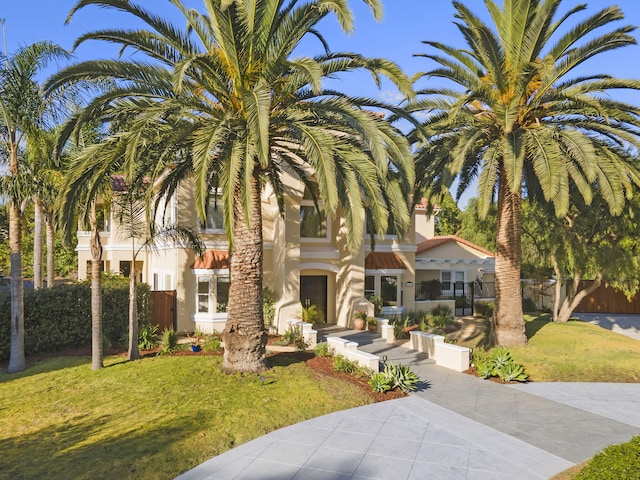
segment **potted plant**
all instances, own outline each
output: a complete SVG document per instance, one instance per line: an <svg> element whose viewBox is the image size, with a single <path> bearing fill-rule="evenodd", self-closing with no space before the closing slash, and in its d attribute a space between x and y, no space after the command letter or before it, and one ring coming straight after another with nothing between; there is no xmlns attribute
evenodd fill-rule
<svg viewBox="0 0 640 480"><path fill-rule="evenodd" d="M377 332L377 322L376 318L372 317L367 317L366 321L367 321L368 330L371 332Z"/></svg>
<svg viewBox="0 0 640 480"><path fill-rule="evenodd" d="M358 310L355 315L354 326L355 330L364 330L366 323L367 316L368 316L366 311L362 310Z"/></svg>
<svg viewBox="0 0 640 480"><path fill-rule="evenodd" d="M196 352L200 351L200 342L201 338L204 338L204 336L200 331L196 329L196 330L193 337L187 332L185 332L190 340L191 344L191 351Z"/></svg>

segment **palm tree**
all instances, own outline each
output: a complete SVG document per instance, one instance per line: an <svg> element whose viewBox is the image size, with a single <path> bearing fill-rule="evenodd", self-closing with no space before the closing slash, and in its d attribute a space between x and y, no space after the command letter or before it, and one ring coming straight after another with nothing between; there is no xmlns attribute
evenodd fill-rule
<svg viewBox="0 0 640 480"><path fill-rule="evenodd" d="M592 197L592 187L597 184L609 206L610 214L620 214L626 197L632 196L633 184L640 185L637 164L629 159L626 148L639 146L639 109L605 94L612 89L640 89L640 81L614 78L604 74L579 74L576 69L595 56L636 42L630 34L632 27L623 26L602 32L602 28L624 18L618 7L608 7L570 27L567 20L587 7L580 5L559 16L560 0L504 0L501 8L492 0L485 0L494 28L484 23L460 2L454 2L459 29L468 45L461 49L435 42L427 42L437 53L421 55L439 64L433 71L419 75L443 79L461 88L432 88L417 93L424 95L411 107L415 111L424 111L428 116L423 123L426 139L414 132L412 139L421 141L416 157L416 169L422 188L429 194L438 193L459 179L458 196L476 179L478 183L478 203L481 214L485 214L497 194L496 308L493 323L497 342L502 345L526 344L520 289L521 200L524 194L550 202L560 217L568 210L570 191L578 191L588 203Z"/></svg>
<svg viewBox="0 0 640 480"><path fill-rule="evenodd" d="M258 371L264 368L265 335L262 308L262 224L261 197L268 182L283 210L283 175L294 173L322 200L327 216L336 216L340 208L345 218L349 245L356 249L364 237L363 205L371 212L376 232L385 232L390 217L400 233L409 227L407 201L414 179L410 150L403 134L373 110L395 109L372 99L349 97L337 91L323 89L322 80L352 70L368 70L379 83L381 75L390 78L406 96L412 94L410 82L396 65L383 59L369 59L353 53L330 53L326 41L316 28L320 21L333 13L347 33L353 29L353 18L347 0L314 0L307 2L276 0L203 0L205 12L187 9L180 0L171 0L186 22L186 31L125 0L80 0L69 16L88 5L114 7L146 23L148 31L101 30L85 34L76 41L107 40L147 56L147 60L87 61L56 74L48 81L50 90L77 81L105 78L117 80L117 87L92 101L84 111L71 119L65 131L69 134L88 119L126 119L126 129L108 139L94 157L86 156L86 173L99 172L104 162L122 162L124 172L130 176L136 163L152 162L152 179L166 172L163 188L170 194L183 179L194 178L198 216L205 217L205 202L211 186L221 187L226 229L231 252L228 320L223 334L225 345L224 367L226 371ZM306 37L318 39L325 50L316 57L292 57L294 51ZM379 0L365 0L377 19L382 15Z"/></svg>
<svg viewBox="0 0 640 480"><path fill-rule="evenodd" d="M17 179L20 174L20 165L18 151L26 137L38 127L43 125L45 104L35 77L50 61L65 57L66 53L61 47L49 42L39 42L22 48L12 55L5 54L0 56L0 139L0 146L8 158L9 168L9 176ZM11 195L9 199L10 224L9 229L11 276L11 351L8 372L17 372L25 369L24 344L24 316L23 293L21 219L20 205L23 199ZM11 188L14 193L23 189Z"/></svg>
<svg viewBox="0 0 640 480"><path fill-rule="evenodd" d="M193 248L198 256L203 255L205 250L198 234L187 227L177 224L166 224L161 218L160 211L150 219L148 206L145 200L146 196L140 185L131 185L123 192L114 192L112 199L112 204L122 238L131 242L131 265L129 275L130 282L129 301L129 333L128 360L137 360L140 356L138 345L138 327L136 263L139 254L143 251L153 250L159 244L169 244L184 248Z"/></svg>

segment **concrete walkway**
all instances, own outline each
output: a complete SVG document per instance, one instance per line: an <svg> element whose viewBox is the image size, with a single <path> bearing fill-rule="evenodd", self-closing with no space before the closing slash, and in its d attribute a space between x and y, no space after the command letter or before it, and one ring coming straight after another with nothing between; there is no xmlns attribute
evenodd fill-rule
<svg viewBox="0 0 640 480"><path fill-rule="evenodd" d="M211 459L180 476L179 480L276 479L344 480L351 479L409 480L546 479L592 456L607 445L628 441L632 436L640 434L640 384L588 384L536 383L512 386L500 385L436 366L422 354L383 341L371 333L347 331L339 334L358 342L362 350L384 356L391 362L410 365L420 378L419 390L407 398L365 406L320 417L273 432Z"/></svg>

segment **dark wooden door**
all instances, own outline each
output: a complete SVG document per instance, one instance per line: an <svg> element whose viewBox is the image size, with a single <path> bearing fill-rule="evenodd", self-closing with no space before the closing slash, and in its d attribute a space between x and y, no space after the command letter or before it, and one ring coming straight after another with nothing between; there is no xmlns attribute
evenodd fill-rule
<svg viewBox="0 0 640 480"><path fill-rule="evenodd" d="M325 321L327 320L327 276L300 276L300 300L304 308L306 308L311 305L316 305L317 308L322 311Z"/></svg>
<svg viewBox="0 0 640 480"><path fill-rule="evenodd" d="M151 323L158 326L158 333L162 332L166 328L173 328L175 331L176 309L176 292L172 290L173 291L152 291L151 294L152 302Z"/></svg>

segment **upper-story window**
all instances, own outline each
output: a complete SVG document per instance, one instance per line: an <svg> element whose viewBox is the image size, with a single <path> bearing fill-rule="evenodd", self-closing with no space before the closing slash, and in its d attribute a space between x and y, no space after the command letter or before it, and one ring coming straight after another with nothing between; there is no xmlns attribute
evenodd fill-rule
<svg viewBox="0 0 640 480"><path fill-rule="evenodd" d="M222 198L222 193L219 191L212 191L208 196L206 206L206 218L202 229L206 232L215 233L224 233L224 214Z"/></svg>
<svg viewBox="0 0 640 480"><path fill-rule="evenodd" d="M157 203L155 219L157 225L163 226L167 226L175 224L176 220L175 209L175 199L173 196L168 198L164 195Z"/></svg>
<svg viewBox="0 0 640 480"><path fill-rule="evenodd" d="M324 212L316 207L310 193L307 188L301 203L300 214L300 234L301 238L312 239L327 239L330 233L326 216ZM322 208L322 203L319 201L319 207Z"/></svg>
<svg viewBox="0 0 640 480"><path fill-rule="evenodd" d="M387 229L384 237L396 237L397 235L394 222L393 221L393 217L389 216ZM367 213L366 221L365 230L366 235L369 235L373 229L372 223L369 217L369 213Z"/></svg>

